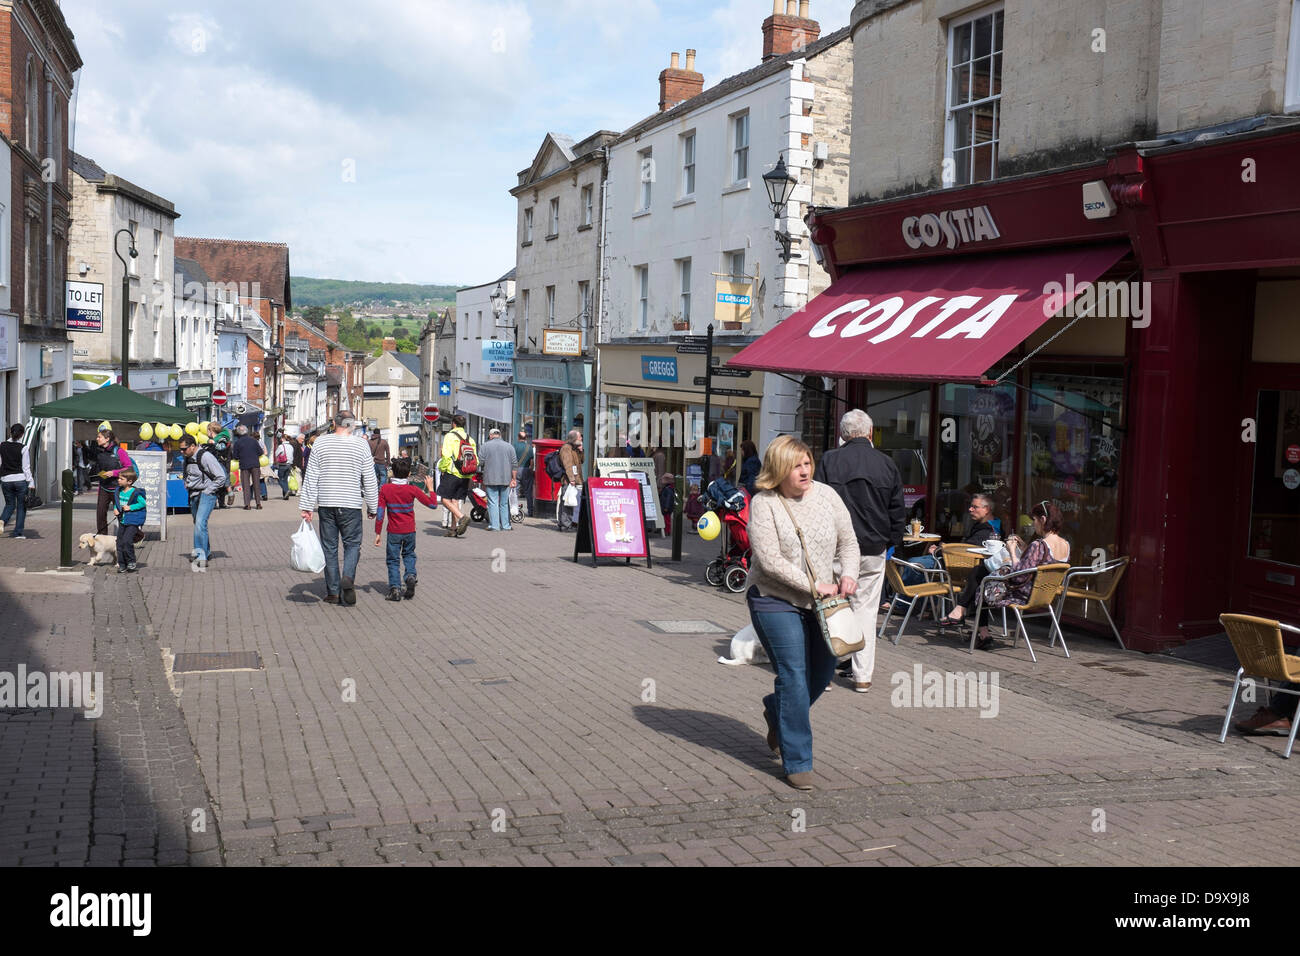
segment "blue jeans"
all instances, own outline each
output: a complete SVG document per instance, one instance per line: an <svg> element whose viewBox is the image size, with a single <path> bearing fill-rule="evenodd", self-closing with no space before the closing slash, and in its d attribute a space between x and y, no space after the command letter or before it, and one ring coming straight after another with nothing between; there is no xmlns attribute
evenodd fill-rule
<svg viewBox="0 0 1300 956"><path fill-rule="evenodd" d="M218 502L215 494L201 493L190 497L190 503L191 513L194 520L193 550L198 553L198 557L205 561L210 557L210 544L208 526L209 517Z"/></svg>
<svg viewBox="0 0 1300 956"><path fill-rule="evenodd" d="M274 465L274 469L284 498L288 497L290 493L288 477L292 466L287 464Z"/></svg>
<svg viewBox="0 0 1300 956"><path fill-rule="evenodd" d="M325 557L325 577L327 594L340 594L341 576L354 580L361 549L362 517L361 509L330 507L320 507L318 511L319 517L319 532ZM339 568L338 545L340 537L343 545L343 557L342 576Z"/></svg>
<svg viewBox="0 0 1300 956"><path fill-rule="evenodd" d="M756 632L776 671L773 693L763 698L764 709L778 728L784 770L788 774L811 771L812 767L812 738L810 708L825 690L834 674L836 662L820 633L820 628L811 611L800 611L792 607L789 612L753 612L751 616Z"/></svg>
<svg viewBox="0 0 1300 956"><path fill-rule="evenodd" d="M388 477L388 469L386 465L375 463L374 468L378 487L386 483Z"/></svg>
<svg viewBox="0 0 1300 956"><path fill-rule="evenodd" d="M904 585L912 586L926 582L926 576L920 572L911 568L900 568L900 576ZM914 559L910 559L910 563L922 566L929 569L938 569L938 561L933 556L924 555Z"/></svg>
<svg viewBox="0 0 1300 956"><path fill-rule="evenodd" d="M488 502L487 513L489 530L510 530L509 486L485 485Z"/></svg>
<svg viewBox="0 0 1300 956"><path fill-rule="evenodd" d="M389 589L400 588L402 584L401 570L403 562L405 566L405 577L416 578L415 533L395 534L390 532L387 537L386 556Z"/></svg>
<svg viewBox="0 0 1300 956"><path fill-rule="evenodd" d="M26 506L25 501L28 489L28 483L24 480L14 482L4 481L0 483L5 504L3 511L0 515L0 523L7 525L16 508L16 523L13 531L14 535L22 534L24 529Z"/></svg>

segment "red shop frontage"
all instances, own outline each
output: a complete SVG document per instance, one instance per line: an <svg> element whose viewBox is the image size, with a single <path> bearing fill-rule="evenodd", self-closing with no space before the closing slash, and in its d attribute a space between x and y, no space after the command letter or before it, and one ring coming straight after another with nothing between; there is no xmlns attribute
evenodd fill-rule
<svg viewBox="0 0 1300 956"><path fill-rule="evenodd" d="M1300 125L1264 125L1247 133L1116 148L1103 163L814 213L811 234L834 281L827 290L734 358L729 365L832 378L843 407L866 407L876 424L876 444L899 464L915 516L945 536L959 537L967 499L975 490L993 494L1004 532L1022 531L1033 503L1050 499L1062 508L1076 566L1125 555L1132 560L1112 610L1128 647L1154 652L1218 630L1221 612L1252 613L1300 624L1300 172Z"/></svg>

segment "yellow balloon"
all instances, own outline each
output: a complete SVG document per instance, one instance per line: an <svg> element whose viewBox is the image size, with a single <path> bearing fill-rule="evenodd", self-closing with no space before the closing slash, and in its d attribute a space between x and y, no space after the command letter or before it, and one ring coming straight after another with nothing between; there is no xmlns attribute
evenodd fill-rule
<svg viewBox="0 0 1300 956"><path fill-rule="evenodd" d="M178 441L184 433L183 430L179 424L171 424L169 432L170 438L174 441Z"/></svg>
<svg viewBox="0 0 1300 956"><path fill-rule="evenodd" d="M198 430L198 423L194 422L185 424L184 429L185 433L191 436L196 435Z"/></svg>
<svg viewBox="0 0 1300 956"><path fill-rule="evenodd" d="M204 445L208 443L208 436L204 433L200 432L194 436L195 440L198 445Z"/></svg>
<svg viewBox="0 0 1300 956"><path fill-rule="evenodd" d="M165 440L169 434L169 426L160 422L154 425L154 432L161 440Z"/></svg>
<svg viewBox="0 0 1300 956"><path fill-rule="evenodd" d="M111 423L106 420L100 423L97 430L100 431L111 431L112 429Z"/></svg>
<svg viewBox="0 0 1300 956"><path fill-rule="evenodd" d="M697 530L702 540L711 541L717 538L721 529L721 523L716 513L711 510L702 515L697 524Z"/></svg>
<svg viewBox="0 0 1300 956"><path fill-rule="evenodd" d="M139 430L139 435L140 439L147 442L151 440L154 434L153 429L149 423L143 423Z"/></svg>

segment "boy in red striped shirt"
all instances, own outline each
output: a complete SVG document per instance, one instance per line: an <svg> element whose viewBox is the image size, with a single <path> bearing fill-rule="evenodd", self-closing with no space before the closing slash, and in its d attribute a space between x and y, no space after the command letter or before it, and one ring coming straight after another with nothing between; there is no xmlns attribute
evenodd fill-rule
<svg viewBox="0 0 1300 956"><path fill-rule="evenodd" d="M431 476L425 478L425 492L408 483L411 462L406 459L396 459L391 461L391 480L380 488L376 518L376 547L380 546L386 512L388 517L387 563L389 590L388 600L400 602L403 598L400 575L403 562L405 566L405 599L413 599L417 582L416 571L414 501L418 500L431 509L439 507L439 500L434 492ZM445 505L458 521L461 517L455 502L445 501Z"/></svg>

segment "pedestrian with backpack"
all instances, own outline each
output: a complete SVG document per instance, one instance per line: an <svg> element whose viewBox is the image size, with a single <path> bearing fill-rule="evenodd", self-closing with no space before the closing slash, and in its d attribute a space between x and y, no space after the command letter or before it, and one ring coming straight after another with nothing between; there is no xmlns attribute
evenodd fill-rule
<svg viewBox="0 0 1300 956"><path fill-rule="evenodd" d="M135 573L137 569L135 543L145 521L147 504L144 491L135 487L138 475L134 469L128 467L118 475L119 490L117 495L116 512L118 522L117 549L118 573Z"/></svg>
<svg viewBox="0 0 1300 956"><path fill-rule="evenodd" d="M565 443L558 451L558 460L562 470L560 496L557 502L557 516L560 531L574 530L578 525L584 464L583 437L581 431L574 429L569 432Z"/></svg>
<svg viewBox="0 0 1300 956"><path fill-rule="evenodd" d="M211 447L199 445L193 436L186 434L179 440L183 457L182 476L189 498L190 509L194 522L192 557L205 563L210 558L211 548L208 524L212 513L229 482L228 472Z"/></svg>
<svg viewBox="0 0 1300 956"><path fill-rule="evenodd" d="M439 483L438 494L444 503L454 501L462 513L466 510L463 506L469 494L470 477L479 471L479 460L477 447L466 431L467 420L464 415L457 414L452 416L453 428L444 438L438 468L442 476ZM470 523L469 514L461 514L454 527L449 527L444 536L451 537L463 537Z"/></svg>

